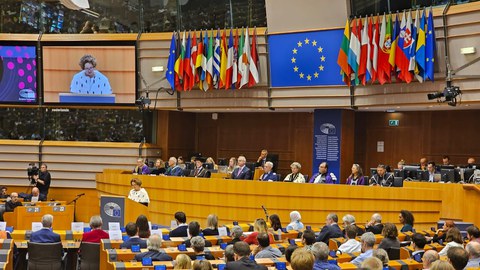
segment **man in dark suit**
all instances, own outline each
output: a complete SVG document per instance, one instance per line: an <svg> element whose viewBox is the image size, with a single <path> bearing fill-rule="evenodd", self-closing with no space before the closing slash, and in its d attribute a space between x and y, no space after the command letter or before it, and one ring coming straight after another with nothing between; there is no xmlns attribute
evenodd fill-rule
<svg viewBox="0 0 480 270"><path fill-rule="evenodd" d="M61 240L60 235L53 232L51 226L52 228L53 220L53 216L49 214L47 214L43 216L41 221L43 228L37 231L32 233L30 238L30 242L39 243L52 243L61 242Z"/></svg>
<svg viewBox="0 0 480 270"><path fill-rule="evenodd" d="M268 150L264 149L261 152L260 156L259 156L255 165L257 167L263 167L267 161L268 161L272 162L273 166L273 171L276 172L276 168L278 167L278 155L270 155L268 154Z"/></svg>
<svg viewBox="0 0 480 270"><path fill-rule="evenodd" d="M188 248L189 247L191 247L191 239L196 236L199 236L200 232L200 224L196 221L191 221L188 226L188 230L190 237L191 238L186 240L182 243ZM206 240L205 241L205 247L212 247L212 243L210 241Z"/></svg>
<svg viewBox="0 0 480 270"><path fill-rule="evenodd" d="M412 237L412 246L414 250L411 255L411 258L416 261L421 263L422 261L423 263L422 258L425 252L424 248L427 242L426 237L423 235L418 233L414 233Z"/></svg>
<svg viewBox="0 0 480 270"><path fill-rule="evenodd" d="M156 234L152 235L151 235L147 241L147 247L148 251L146 252L140 253L135 255L135 260L141 262L143 258L145 258L149 257L154 261L173 261L172 257L167 254L163 252L161 252L162 246L162 240L160 236Z"/></svg>
<svg viewBox="0 0 480 270"><path fill-rule="evenodd" d="M235 261L233 262L227 262L225 269L232 270L243 270L248 269L267 270L267 267L262 265L258 265L254 260L249 260L249 256L251 252L250 247L247 243L246 243L242 241L235 243L233 247L234 251L234 255Z"/></svg>
<svg viewBox="0 0 480 270"><path fill-rule="evenodd" d="M132 244L133 245L139 245L141 249L142 248L147 248L147 245L146 240L142 239L138 236L138 228L136 224L137 223L129 222L125 227L126 232L129 237L130 237L128 240L123 242L120 246L120 248L125 249L131 249Z"/></svg>
<svg viewBox="0 0 480 270"><path fill-rule="evenodd" d="M174 157L170 157L168 163L168 167L166 170L165 175L170 176L182 176L183 174L183 169L177 165L177 159Z"/></svg>
<svg viewBox="0 0 480 270"><path fill-rule="evenodd" d="M172 237L187 237L188 224L186 224L186 216L184 212L183 212L180 211L175 213L175 217L177 224L177 228L174 229L169 232L169 236Z"/></svg>
<svg viewBox="0 0 480 270"><path fill-rule="evenodd" d="M205 162L204 158L200 157L195 157L195 168L192 170L191 171L189 176L191 177L208 178L210 177L210 172L206 170L203 166L204 160Z"/></svg>
<svg viewBox="0 0 480 270"><path fill-rule="evenodd" d="M33 187L32 189L32 193L27 195L24 199L26 201L35 202L42 201L46 201L47 199L45 195L40 193L39 189L37 187Z"/></svg>
<svg viewBox="0 0 480 270"><path fill-rule="evenodd" d="M18 193L14 192L12 192L10 196L10 200L7 199L6 203L5 201L5 212L13 212L16 207L21 206L22 206L22 203L17 199L19 198Z"/></svg>
<svg viewBox="0 0 480 270"><path fill-rule="evenodd" d="M327 244L328 246L329 240L330 238L334 238L343 237L342 231L341 230L337 223L338 223L338 217L335 213L331 213L327 215L326 221L326 225L322 228L320 233L318 237L316 239L317 242L323 242Z"/></svg>
<svg viewBox="0 0 480 270"><path fill-rule="evenodd" d="M260 180L263 181L277 181L278 179L278 177L276 173L272 171L273 167L273 163L269 161L267 161L263 167L264 169L264 173L261 175Z"/></svg>
<svg viewBox="0 0 480 270"><path fill-rule="evenodd" d="M355 223L355 218L353 215L347 214L342 219L344 224L344 228L345 228L349 225L351 225L355 226L356 230L358 236L361 236L365 231L361 228ZM345 229L341 232L344 234L345 234Z"/></svg>
<svg viewBox="0 0 480 270"><path fill-rule="evenodd" d="M250 180L252 175L252 173L250 169L246 166L245 167L246 162L246 158L243 156L239 156L237 161L238 163L238 167L232 172L231 177L233 179L243 179Z"/></svg>
<svg viewBox="0 0 480 270"><path fill-rule="evenodd" d="M365 229L366 227L366 232L371 232L375 234L381 234L382 231L384 226L382 223L382 218L380 214L376 213L372 215L371 220L371 221L366 224Z"/></svg>

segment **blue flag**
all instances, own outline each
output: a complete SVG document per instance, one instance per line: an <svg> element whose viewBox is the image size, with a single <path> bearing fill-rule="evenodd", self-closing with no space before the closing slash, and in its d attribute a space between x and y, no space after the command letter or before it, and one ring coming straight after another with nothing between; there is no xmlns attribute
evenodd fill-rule
<svg viewBox="0 0 480 270"><path fill-rule="evenodd" d="M175 89L175 73L174 68L176 57L176 36L175 38L176 33L174 32L173 31L169 54L167 66L166 77L167 80L173 89Z"/></svg>
<svg viewBox="0 0 480 270"><path fill-rule="evenodd" d="M287 34L272 35L268 38L271 78L271 87L304 86L327 85L346 85L340 75L340 66L336 63L338 52L342 42L343 34L343 29L333 30Z"/></svg>
<svg viewBox="0 0 480 270"><path fill-rule="evenodd" d="M431 79L429 80L434 81L434 59L436 44L435 34L434 29L433 18L432 9L430 9L427 23L426 40L425 59L426 57L425 77Z"/></svg>

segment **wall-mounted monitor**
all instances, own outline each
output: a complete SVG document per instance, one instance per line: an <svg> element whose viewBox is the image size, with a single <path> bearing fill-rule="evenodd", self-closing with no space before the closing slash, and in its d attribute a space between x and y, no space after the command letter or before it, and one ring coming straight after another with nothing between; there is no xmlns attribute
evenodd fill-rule
<svg viewBox="0 0 480 270"><path fill-rule="evenodd" d="M37 59L35 43L29 42L0 41L0 103L21 104L37 104L38 100L37 89Z"/></svg>
<svg viewBox="0 0 480 270"><path fill-rule="evenodd" d="M42 46L44 102L48 104L97 105L135 105L136 95L136 54L135 43L128 41L116 42L77 42L73 43L61 42L46 43Z"/></svg>

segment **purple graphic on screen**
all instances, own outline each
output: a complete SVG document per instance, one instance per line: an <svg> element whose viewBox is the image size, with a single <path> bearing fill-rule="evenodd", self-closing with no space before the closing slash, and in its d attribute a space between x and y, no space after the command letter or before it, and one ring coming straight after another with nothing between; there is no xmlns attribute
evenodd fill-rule
<svg viewBox="0 0 480 270"><path fill-rule="evenodd" d="M0 46L0 102L17 102L26 103L35 102L37 97L36 80L36 48L33 46Z"/></svg>

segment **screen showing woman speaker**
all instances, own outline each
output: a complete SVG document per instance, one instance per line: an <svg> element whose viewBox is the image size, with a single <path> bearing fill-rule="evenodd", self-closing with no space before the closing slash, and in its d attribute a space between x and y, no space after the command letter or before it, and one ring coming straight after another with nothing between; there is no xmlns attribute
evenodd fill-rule
<svg viewBox="0 0 480 270"><path fill-rule="evenodd" d="M136 73L135 46L126 44L92 45L87 46L75 44L61 45L55 44L42 46L43 64L44 103L67 103L88 105L93 104L134 104L136 99Z"/></svg>

